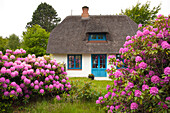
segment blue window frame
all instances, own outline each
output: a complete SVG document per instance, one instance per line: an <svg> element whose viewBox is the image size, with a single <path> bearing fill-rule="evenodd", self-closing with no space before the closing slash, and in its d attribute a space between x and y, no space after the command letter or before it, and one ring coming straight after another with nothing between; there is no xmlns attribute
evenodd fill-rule
<svg viewBox="0 0 170 113"><path fill-rule="evenodd" d="M82 69L82 55L78 55L72 54L74 55L68 55L68 69Z"/></svg>
<svg viewBox="0 0 170 113"><path fill-rule="evenodd" d="M89 36L88 40L91 41L106 41L106 34L102 33L90 33Z"/></svg>

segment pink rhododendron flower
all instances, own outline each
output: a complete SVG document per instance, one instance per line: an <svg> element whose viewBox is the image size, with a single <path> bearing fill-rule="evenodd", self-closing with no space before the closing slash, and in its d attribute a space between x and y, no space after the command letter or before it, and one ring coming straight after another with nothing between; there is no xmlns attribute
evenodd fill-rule
<svg viewBox="0 0 170 113"><path fill-rule="evenodd" d="M35 79L34 84L39 84L38 80L36 80Z"/></svg>
<svg viewBox="0 0 170 113"><path fill-rule="evenodd" d="M27 93L27 95L25 95L25 98L29 98L30 97Z"/></svg>
<svg viewBox="0 0 170 113"><path fill-rule="evenodd" d="M3 89L4 88L7 88L8 87L7 84L3 83L5 84L2 84Z"/></svg>
<svg viewBox="0 0 170 113"><path fill-rule="evenodd" d="M145 91L147 89L149 89L149 86L147 85L142 85L142 90Z"/></svg>
<svg viewBox="0 0 170 113"><path fill-rule="evenodd" d="M135 59L136 62L138 62L142 60L143 59L139 56L138 55Z"/></svg>
<svg viewBox="0 0 170 113"><path fill-rule="evenodd" d="M165 103L163 106L164 109L168 109L168 107Z"/></svg>
<svg viewBox="0 0 170 113"><path fill-rule="evenodd" d="M128 86L129 88L133 88L134 86L135 85L131 82L128 82Z"/></svg>
<svg viewBox="0 0 170 113"><path fill-rule="evenodd" d="M60 96L58 94L56 97L58 101L60 100Z"/></svg>
<svg viewBox="0 0 170 113"><path fill-rule="evenodd" d="M100 104L100 100L96 100L96 104Z"/></svg>
<svg viewBox="0 0 170 113"><path fill-rule="evenodd" d="M25 86L24 82L23 84L22 82L20 85L21 88L24 88Z"/></svg>
<svg viewBox="0 0 170 113"><path fill-rule="evenodd" d="M167 41L163 41L161 44L162 48L165 49L170 49L170 45Z"/></svg>
<svg viewBox="0 0 170 113"><path fill-rule="evenodd" d="M138 28L141 28L142 26L142 24L140 24L139 23Z"/></svg>
<svg viewBox="0 0 170 113"><path fill-rule="evenodd" d="M5 82L8 83L11 81L8 79L7 78Z"/></svg>
<svg viewBox="0 0 170 113"><path fill-rule="evenodd" d="M107 93L104 97L104 98L108 98L109 96Z"/></svg>
<svg viewBox="0 0 170 113"><path fill-rule="evenodd" d="M146 30L143 31L143 34L146 35L150 34L150 31L146 29Z"/></svg>
<svg viewBox="0 0 170 113"><path fill-rule="evenodd" d="M109 90L110 89L110 85L107 85L106 90Z"/></svg>
<svg viewBox="0 0 170 113"><path fill-rule="evenodd" d="M7 92L6 90L4 93L4 96L8 96L9 94L8 90Z"/></svg>
<svg viewBox="0 0 170 113"><path fill-rule="evenodd" d="M53 85L50 84L49 87L49 89L53 89Z"/></svg>
<svg viewBox="0 0 170 113"><path fill-rule="evenodd" d="M33 87L34 87L34 83L31 83L30 86Z"/></svg>
<svg viewBox="0 0 170 113"><path fill-rule="evenodd" d="M150 92L150 94L154 95L158 94L158 88L156 87L151 87Z"/></svg>
<svg viewBox="0 0 170 113"><path fill-rule="evenodd" d="M11 54L10 59L15 59L15 57L16 56L12 55Z"/></svg>
<svg viewBox="0 0 170 113"><path fill-rule="evenodd" d="M170 67L166 67L164 70L164 74L166 75L170 75Z"/></svg>
<svg viewBox="0 0 170 113"><path fill-rule="evenodd" d="M38 84L37 86L36 84L34 87L35 90L38 90L39 88Z"/></svg>
<svg viewBox="0 0 170 113"><path fill-rule="evenodd" d="M147 68L147 64L145 62L141 62L139 65L139 68L142 69L146 69Z"/></svg>
<svg viewBox="0 0 170 113"><path fill-rule="evenodd" d="M1 73L5 74L6 72L6 68L4 67L1 68Z"/></svg>
<svg viewBox="0 0 170 113"><path fill-rule="evenodd" d="M143 33L142 32L138 30L137 33L138 38L139 37L143 36Z"/></svg>
<svg viewBox="0 0 170 113"><path fill-rule="evenodd" d="M49 78L47 77L46 76L45 81L49 81Z"/></svg>
<svg viewBox="0 0 170 113"><path fill-rule="evenodd" d="M64 79L62 79L62 82L65 83L67 81Z"/></svg>
<svg viewBox="0 0 170 113"><path fill-rule="evenodd" d="M138 109L138 104L134 102L130 104L132 105L130 106L131 110Z"/></svg>
<svg viewBox="0 0 170 113"><path fill-rule="evenodd" d="M122 91L121 95L125 95L127 93L124 91Z"/></svg>
<svg viewBox="0 0 170 113"><path fill-rule="evenodd" d="M1 77L0 80L0 82L5 82L5 78L3 77Z"/></svg>
<svg viewBox="0 0 170 113"><path fill-rule="evenodd" d="M115 107L116 110L119 109L120 105L118 105L116 106Z"/></svg>
<svg viewBox="0 0 170 113"><path fill-rule="evenodd" d="M160 78L159 77L155 75L156 76L152 76L151 81L152 82L156 84L160 82Z"/></svg>
<svg viewBox="0 0 170 113"><path fill-rule="evenodd" d="M142 92L139 90L135 90L135 95L136 97L140 97Z"/></svg>
<svg viewBox="0 0 170 113"><path fill-rule="evenodd" d="M11 82L11 84L10 85L14 87L18 86L17 85L16 82Z"/></svg>
<svg viewBox="0 0 170 113"><path fill-rule="evenodd" d="M20 93L22 92L22 89L21 88L17 88L17 92Z"/></svg>
<svg viewBox="0 0 170 113"><path fill-rule="evenodd" d="M155 74L155 72L153 71L149 71L149 75L151 76Z"/></svg>
<svg viewBox="0 0 170 113"><path fill-rule="evenodd" d="M117 78L123 75L122 72L121 72L118 70L114 73L115 77L116 78Z"/></svg>
<svg viewBox="0 0 170 113"><path fill-rule="evenodd" d="M113 110L114 108L114 106L110 106L110 110Z"/></svg>
<svg viewBox="0 0 170 113"><path fill-rule="evenodd" d="M61 67L61 71L64 72L64 67Z"/></svg>
<svg viewBox="0 0 170 113"><path fill-rule="evenodd" d="M44 93L44 89L40 89L40 93L43 94Z"/></svg>
<svg viewBox="0 0 170 113"><path fill-rule="evenodd" d="M170 97L166 97L166 101L168 101L169 100L170 102Z"/></svg>
<svg viewBox="0 0 170 113"><path fill-rule="evenodd" d="M98 100L103 100L103 96L102 96L98 98L100 99Z"/></svg>
<svg viewBox="0 0 170 113"><path fill-rule="evenodd" d="M14 90L11 90L10 94L13 95L16 93Z"/></svg>
<svg viewBox="0 0 170 113"><path fill-rule="evenodd" d="M126 40L128 40L132 37L128 36L127 35Z"/></svg>
<svg viewBox="0 0 170 113"><path fill-rule="evenodd" d="M6 55L2 56L3 61L4 60L7 60L9 58L7 57L9 56Z"/></svg>

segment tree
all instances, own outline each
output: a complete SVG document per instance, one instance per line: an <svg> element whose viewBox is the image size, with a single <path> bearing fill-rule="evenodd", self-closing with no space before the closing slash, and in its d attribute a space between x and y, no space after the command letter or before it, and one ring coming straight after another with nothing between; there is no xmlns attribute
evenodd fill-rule
<svg viewBox="0 0 170 113"><path fill-rule="evenodd" d="M1 50L4 54L6 50L6 46L8 42L8 39L6 38L2 38L4 37L0 36L0 52Z"/></svg>
<svg viewBox="0 0 170 113"><path fill-rule="evenodd" d="M20 41L19 37L14 34L13 34L9 36L7 46L8 49L15 50L18 48L20 48Z"/></svg>
<svg viewBox="0 0 170 113"><path fill-rule="evenodd" d="M156 18L156 14L158 13L161 8L160 6L162 5L160 3L157 7L153 7L153 9L150 9L150 2L147 2L141 6L141 3L138 2L135 6L132 6L132 8L125 9L125 11L121 10L121 15L126 15L132 19L132 20L138 24L144 24L142 25L149 24L150 20L154 20Z"/></svg>
<svg viewBox="0 0 170 113"><path fill-rule="evenodd" d="M57 17L58 15L54 8L50 5L46 3L41 3L38 7L34 12L32 17L32 21L27 23L27 26L25 27L31 27L36 24L40 25L42 28L49 32L51 32L54 27L57 26L58 22L60 22L61 19L58 17Z"/></svg>
<svg viewBox="0 0 170 113"><path fill-rule="evenodd" d="M37 56L42 56L46 54L46 51L48 40L50 33L48 32L46 32L46 30L42 28L38 25L34 25L31 27L27 28L27 31L25 32L23 32L23 47L27 52L27 54L35 54Z"/></svg>

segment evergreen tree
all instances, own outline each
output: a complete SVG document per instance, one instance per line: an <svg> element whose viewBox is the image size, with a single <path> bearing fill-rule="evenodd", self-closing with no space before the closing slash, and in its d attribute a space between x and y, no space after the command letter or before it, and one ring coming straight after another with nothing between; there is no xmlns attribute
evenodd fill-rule
<svg viewBox="0 0 170 113"><path fill-rule="evenodd" d="M31 27L36 24L40 25L42 28L49 32L51 32L54 27L57 26L58 22L60 22L61 19L58 17L57 17L58 15L54 8L50 5L46 3L41 3L38 7L34 12L32 17L32 21L27 23L27 26L25 27Z"/></svg>

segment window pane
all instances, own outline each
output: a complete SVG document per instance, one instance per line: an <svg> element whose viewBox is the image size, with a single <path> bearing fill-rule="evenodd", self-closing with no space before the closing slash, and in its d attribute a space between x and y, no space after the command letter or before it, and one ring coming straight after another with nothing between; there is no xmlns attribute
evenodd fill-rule
<svg viewBox="0 0 170 113"><path fill-rule="evenodd" d="M77 56L75 57L76 59L76 68L81 68L81 56Z"/></svg>
<svg viewBox="0 0 170 113"><path fill-rule="evenodd" d="M105 65L106 64L103 64L103 68L106 68Z"/></svg>
<svg viewBox="0 0 170 113"><path fill-rule="evenodd" d="M98 35L98 39L101 39L101 35Z"/></svg>
<svg viewBox="0 0 170 113"><path fill-rule="evenodd" d="M96 39L96 35L91 35L91 39Z"/></svg>
<svg viewBox="0 0 170 113"><path fill-rule="evenodd" d="M103 35L101 35L100 39L103 39Z"/></svg>

